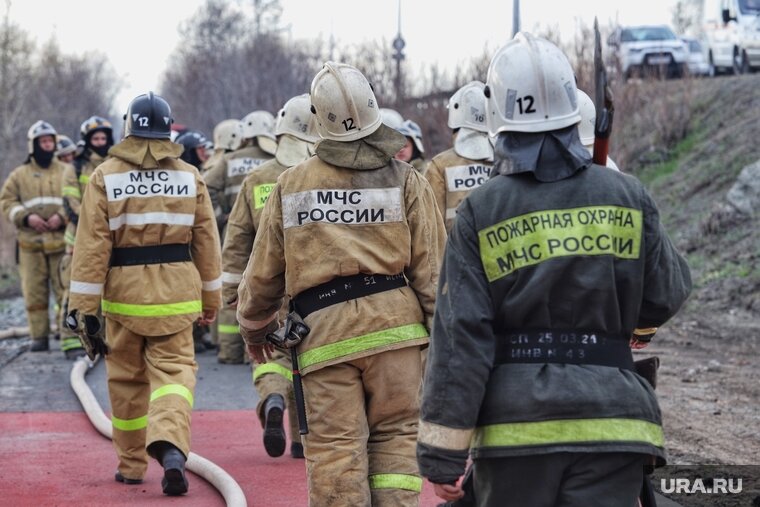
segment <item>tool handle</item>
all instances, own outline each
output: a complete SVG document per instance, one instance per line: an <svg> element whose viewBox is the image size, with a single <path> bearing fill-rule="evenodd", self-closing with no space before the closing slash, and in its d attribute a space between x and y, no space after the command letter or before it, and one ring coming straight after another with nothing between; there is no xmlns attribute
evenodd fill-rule
<svg viewBox="0 0 760 507"><path fill-rule="evenodd" d="M292 370L294 394L300 434L303 435L308 434L308 424L306 416L305 402L303 390L303 386L301 376L299 369L298 360L297 347L291 347L291 352Z"/></svg>

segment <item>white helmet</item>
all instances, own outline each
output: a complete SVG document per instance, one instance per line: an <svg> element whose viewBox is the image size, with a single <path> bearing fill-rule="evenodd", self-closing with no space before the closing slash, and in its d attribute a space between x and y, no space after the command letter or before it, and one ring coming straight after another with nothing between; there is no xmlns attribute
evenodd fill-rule
<svg viewBox="0 0 760 507"><path fill-rule="evenodd" d="M34 150L34 140L40 137L51 135L57 145L57 131L47 122L39 120L30 127L27 134L28 144L28 153L31 154Z"/></svg>
<svg viewBox="0 0 760 507"><path fill-rule="evenodd" d="M412 139L420 154L424 154L424 149L422 141L422 132L420 126L415 122L411 120L406 120L397 130L403 135Z"/></svg>
<svg viewBox="0 0 760 507"><path fill-rule="evenodd" d="M244 138L242 124L239 120L233 119L228 119L217 124L213 132L213 140L215 149L221 149L233 151L239 148Z"/></svg>
<svg viewBox="0 0 760 507"><path fill-rule="evenodd" d="M274 131L275 135L289 134L297 138L310 143L316 143L319 139L319 135L316 129L316 121L314 115L310 112L311 102L308 94L303 94L294 97L287 101L283 107L278 113Z"/></svg>
<svg viewBox="0 0 760 507"><path fill-rule="evenodd" d="M579 134L581 143L585 146L593 146L595 139L595 133L596 111L594 103L586 93L579 89L577 89L577 93L580 113L581 117L581 121L578 126Z"/></svg>
<svg viewBox="0 0 760 507"><path fill-rule="evenodd" d="M317 74L311 84L312 111L317 117L317 130L322 138L344 142L352 141L369 136L381 126L382 122L375 95L368 80L358 69L346 64L331 62L326 62L323 67Z"/></svg>
<svg viewBox="0 0 760 507"><path fill-rule="evenodd" d="M380 108L380 114L382 119L382 123L391 128L398 130L403 126L404 120L401 114L394 109L386 108Z"/></svg>
<svg viewBox="0 0 760 507"><path fill-rule="evenodd" d="M66 155L75 153L77 150L77 146L68 136L64 135L57 135L57 145L55 155L60 157Z"/></svg>
<svg viewBox="0 0 760 507"><path fill-rule="evenodd" d="M467 128L481 132L487 132L486 119L486 99L484 93L485 84L479 81L473 81L461 87L453 94L448 103L448 125L450 129Z"/></svg>
<svg viewBox="0 0 760 507"><path fill-rule="evenodd" d="M275 120L273 115L267 111L259 110L258 111L254 111L245 116L242 120L244 138L265 137L275 140L274 129Z"/></svg>
<svg viewBox="0 0 760 507"><path fill-rule="evenodd" d="M566 55L550 41L522 32L496 52L490 63L485 93L487 97L487 121L490 134L495 135L501 132L543 132L556 130L577 124L581 121L578 104L574 74Z"/></svg>

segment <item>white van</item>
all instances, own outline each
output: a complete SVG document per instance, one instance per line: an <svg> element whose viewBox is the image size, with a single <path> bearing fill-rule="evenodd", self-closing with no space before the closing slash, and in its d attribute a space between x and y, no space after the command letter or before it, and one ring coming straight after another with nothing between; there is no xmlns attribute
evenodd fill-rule
<svg viewBox="0 0 760 507"><path fill-rule="evenodd" d="M754 68L760 68L760 0L705 0L704 7L704 24L705 44L712 73L719 72L727 72L737 74L749 72Z"/></svg>

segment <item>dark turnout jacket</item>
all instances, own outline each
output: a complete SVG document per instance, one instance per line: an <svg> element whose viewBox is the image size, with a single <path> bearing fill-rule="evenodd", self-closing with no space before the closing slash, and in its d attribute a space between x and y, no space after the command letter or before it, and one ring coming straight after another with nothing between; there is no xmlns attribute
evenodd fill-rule
<svg viewBox="0 0 760 507"><path fill-rule="evenodd" d="M664 457L661 415L654 392L647 382L633 371L628 341L634 329L660 326L676 313L691 291L690 270L665 233L654 201L638 179L591 164L558 181L540 182L531 172L496 176L474 191L460 207L445 251L424 386L418 447L421 474L438 483L451 482L463 474L468 449L474 459L564 452L632 452ZM601 361L613 348L617 355L610 365Z"/></svg>

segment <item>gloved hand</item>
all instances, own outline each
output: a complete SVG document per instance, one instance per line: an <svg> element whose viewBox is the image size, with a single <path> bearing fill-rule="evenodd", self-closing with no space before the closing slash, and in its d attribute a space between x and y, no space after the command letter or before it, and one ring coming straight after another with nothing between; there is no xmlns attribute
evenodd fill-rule
<svg viewBox="0 0 760 507"><path fill-rule="evenodd" d="M240 326L239 324L240 333L247 346L256 345L264 345L268 343L266 339L267 334L275 332L279 327L279 323L275 314L271 320L264 327L257 329L250 329L245 327L239 318Z"/></svg>
<svg viewBox="0 0 760 507"><path fill-rule="evenodd" d="M654 327L650 328L635 328L630 339L630 347L635 350L639 350L644 348L648 346L655 334L658 328Z"/></svg>
<svg viewBox="0 0 760 507"><path fill-rule="evenodd" d="M94 315L82 315L75 309L68 314L65 325L79 336L81 342L89 358L94 361L97 355L105 356L109 353L109 349L103 337L103 327L99 318Z"/></svg>

